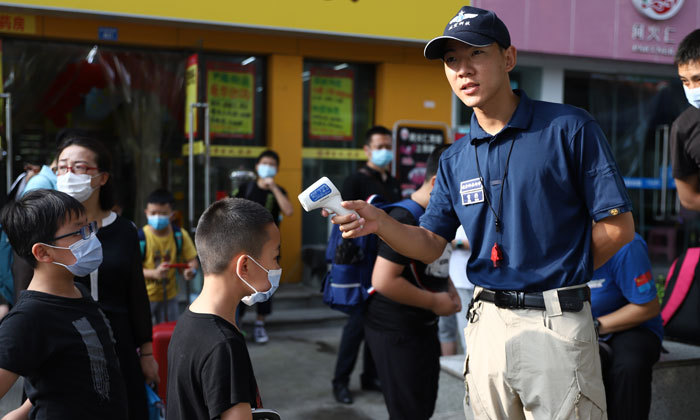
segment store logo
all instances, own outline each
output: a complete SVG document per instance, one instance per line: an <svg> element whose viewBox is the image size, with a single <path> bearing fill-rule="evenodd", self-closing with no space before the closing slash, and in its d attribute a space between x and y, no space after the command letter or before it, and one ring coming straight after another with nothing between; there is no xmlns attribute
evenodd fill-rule
<svg viewBox="0 0 700 420"><path fill-rule="evenodd" d="M665 20L669 19L677 14L683 5L684 0L632 0L633 4L639 13L649 18L656 20Z"/></svg>

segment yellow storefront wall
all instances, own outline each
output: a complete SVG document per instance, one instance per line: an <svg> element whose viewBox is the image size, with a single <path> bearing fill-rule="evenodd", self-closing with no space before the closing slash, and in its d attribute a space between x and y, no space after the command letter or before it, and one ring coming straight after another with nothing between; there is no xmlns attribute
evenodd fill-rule
<svg viewBox="0 0 700 420"><path fill-rule="evenodd" d="M396 120L404 119L438 121L450 124L451 94L440 63L423 59L422 44L392 43L375 40L342 39L330 37L244 32L231 29L214 29L176 26L166 23L152 24L111 19L53 16L36 16L34 35L23 35L32 38L180 49L196 51L215 51L238 54L253 54L266 55L268 59L267 120L268 146L281 154L281 165L278 181L288 192L295 207L295 214L282 222L282 263L285 273L283 282L300 282L302 274L301 250L302 244L301 208L295 197L302 188L303 85L301 76L304 58L371 63L377 64L375 122L391 128ZM119 37L117 42L99 41L98 29L104 26L118 28Z"/></svg>

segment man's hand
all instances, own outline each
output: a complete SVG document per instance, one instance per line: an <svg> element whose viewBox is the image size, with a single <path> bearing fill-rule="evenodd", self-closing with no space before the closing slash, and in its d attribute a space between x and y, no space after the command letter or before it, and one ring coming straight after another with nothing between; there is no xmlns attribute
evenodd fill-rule
<svg viewBox="0 0 700 420"><path fill-rule="evenodd" d="M265 189L269 190L273 188L276 185L273 177L269 177L267 178L262 178L261 181L262 188Z"/></svg>
<svg viewBox="0 0 700 420"><path fill-rule="evenodd" d="M343 238L352 238L359 237L378 232L379 228L380 219L387 215L384 211L376 207L361 200L354 200L352 201L344 201L340 204L345 208L351 210L355 210L360 216L359 220L356 215L352 214L341 216L336 215L331 219L332 223L340 225L340 229L343 233ZM321 213L325 217L329 217L329 212L324 208Z"/></svg>
<svg viewBox="0 0 700 420"><path fill-rule="evenodd" d="M188 281L194 278L196 274L196 268L191 267L186 269L183 272L183 276L186 281Z"/></svg>
<svg viewBox="0 0 700 420"><path fill-rule="evenodd" d="M439 292L433 294L433 304L431 309L436 315L443 316L448 316L458 312L461 310L461 302L458 296L453 296L447 292Z"/></svg>

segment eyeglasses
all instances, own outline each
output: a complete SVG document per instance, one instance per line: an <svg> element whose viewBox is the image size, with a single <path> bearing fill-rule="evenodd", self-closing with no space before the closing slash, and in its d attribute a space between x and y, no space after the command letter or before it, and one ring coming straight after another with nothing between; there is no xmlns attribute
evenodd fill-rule
<svg viewBox="0 0 700 420"><path fill-rule="evenodd" d="M64 238L76 235L80 235L82 239L87 240L91 234L97 231L97 222L93 221L82 227L77 231L66 234L53 238L54 241Z"/></svg>
<svg viewBox="0 0 700 420"><path fill-rule="evenodd" d="M86 174L90 170L98 170L98 167L93 167L80 163L79 163L72 166L62 165L58 166L57 171L57 175L61 175L65 174L70 171L77 175Z"/></svg>

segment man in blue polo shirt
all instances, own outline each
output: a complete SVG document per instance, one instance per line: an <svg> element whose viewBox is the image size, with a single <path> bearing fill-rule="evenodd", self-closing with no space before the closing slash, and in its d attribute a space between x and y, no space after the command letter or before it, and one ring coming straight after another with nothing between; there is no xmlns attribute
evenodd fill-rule
<svg viewBox="0 0 700 420"><path fill-rule="evenodd" d="M473 250L466 267L470 281L477 285L466 331L467 357L465 364L466 399L477 419L572 418L604 418L606 407L597 342L590 306L590 290L586 287L594 268L603 264L634 236L631 204L612 154L600 127L587 112L573 107L530 100L522 91L511 91L508 73L515 67L517 54L504 23L491 11L465 6L449 22L443 34L426 44L425 57L443 60L446 77L456 95L474 111L469 137L456 143L443 153L430 203L418 227L400 224L383 212L361 201L343 202L344 207L356 210L360 217L353 214L333 217L347 238L375 232L399 254L426 262L437 259L462 223Z"/></svg>

